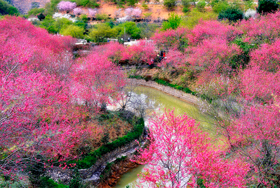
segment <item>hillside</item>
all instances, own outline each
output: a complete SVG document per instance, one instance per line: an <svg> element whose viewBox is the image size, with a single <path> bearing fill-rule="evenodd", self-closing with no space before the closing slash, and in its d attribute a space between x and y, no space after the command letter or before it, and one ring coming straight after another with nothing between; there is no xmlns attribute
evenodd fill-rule
<svg viewBox="0 0 280 188"><path fill-rule="evenodd" d="M21 12L19 13L25 14L32 8L32 4L35 5L39 5L39 7L44 7L46 3L50 2L50 0L11 0L11 3Z"/></svg>

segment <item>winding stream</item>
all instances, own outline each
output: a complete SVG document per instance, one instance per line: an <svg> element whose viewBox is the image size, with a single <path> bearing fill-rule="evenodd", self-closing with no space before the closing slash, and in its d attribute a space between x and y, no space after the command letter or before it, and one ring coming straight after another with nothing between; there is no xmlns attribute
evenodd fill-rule
<svg viewBox="0 0 280 188"><path fill-rule="evenodd" d="M154 113L159 114L163 113L164 109L169 109L174 110L175 114L178 115L186 113L190 117L196 119L200 124L202 130L207 131L211 136L215 137L215 131L212 126L214 121L211 117L203 115L198 108L193 105L183 101L179 99L157 90L146 87L140 86L135 89L135 94L140 95L146 99L146 101L152 104L154 108L152 110L148 110L147 115L148 116ZM144 166L142 165L121 176L121 178L115 188L126 188L128 184L130 188L136 188L140 183L137 175L143 170ZM145 119L146 126L148 122L148 118Z"/></svg>

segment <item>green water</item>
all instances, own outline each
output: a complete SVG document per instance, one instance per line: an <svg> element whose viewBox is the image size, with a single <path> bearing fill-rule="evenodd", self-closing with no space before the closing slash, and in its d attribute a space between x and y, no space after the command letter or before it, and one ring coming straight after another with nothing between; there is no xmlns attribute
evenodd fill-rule
<svg viewBox="0 0 280 188"><path fill-rule="evenodd" d="M208 132L211 136L215 137L215 131L212 126L214 121L211 117L202 114L197 107L193 105L174 97L157 90L151 88L139 86L135 90L134 92L139 95L146 96L148 100L151 100L155 108L148 110L147 115L152 117L154 112L157 114L162 114L165 109L169 109L174 110L176 115L184 114L184 113L191 117L195 119L200 123L201 129ZM127 185L129 185L129 188L136 188L140 184L137 175L143 170L144 166L140 166L134 169L133 169L127 173L122 176L115 188L126 188ZM146 118L146 122L148 121Z"/></svg>

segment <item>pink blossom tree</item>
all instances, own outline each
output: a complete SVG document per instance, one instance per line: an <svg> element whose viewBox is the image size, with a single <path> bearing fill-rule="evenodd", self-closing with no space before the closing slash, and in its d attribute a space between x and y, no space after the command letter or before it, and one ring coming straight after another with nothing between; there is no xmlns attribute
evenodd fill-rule
<svg viewBox="0 0 280 188"><path fill-rule="evenodd" d="M209 139L207 135L200 130L195 120L189 118L185 115L181 116L175 116L173 111L169 112L165 112L162 116L158 116L151 122L149 138L150 144L147 149L140 150L140 155L136 160L143 164L147 164L147 167L140 177L146 183L152 187L185 187L187 186L196 187L196 182L198 178L203 178L205 187L245 187L246 183L246 179L245 178L249 170L248 164L237 159L235 160L225 159L223 153L209 143Z"/></svg>
<svg viewBox="0 0 280 188"><path fill-rule="evenodd" d="M122 59L125 60L129 60L138 65L142 63L153 64L153 60L156 56L155 47L154 43L151 41L144 40L140 40L137 44L130 46L122 53Z"/></svg>
<svg viewBox="0 0 280 188"><path fill-rule="evenodd" d="M104 45L99 46L97 50L99 50L97 51L107 57L110 61L116 64L118 64L121 59L123 59L123 54L126 50L124 46L124 45L121 44L117 42L110 42Z"/></svg>
<svg viewBox="0 0 280 188"><path fill-rule="evenodd" d="M261 47L251 52L250 57L251 55L251 60L250 65L254 66L258 66L262 69L268 71L275 72L280 70L279 68L280 66L279 61L280 63L280 39L276 39L276 41L271 44L262 44Z"/></svg>
<svg viewBox="0 0 280 188"><path fill-rule="evenodd" d="M142 11L140 8L134 8L132 11L131 16L137 18L141 17Z"/></svg>
<svg viewBox="0 0 280 188"><path fill-rule="evenodd" d="M89 16L93 17L97 14L97 10L95 9L89 8L88 10Z"/></svg>
<svg viewBox="0 0 280 188"><path fill-rule="evenodd" d="M175 50L177 49L181 51L184 51L186 46L188 43L187 32L188 34L189 30L185 28L179 28L175 30L169 30L162 32L158 32L150 39L154 40L155 43L158 49L159 48L161 50L166 50L168 51L170 49Z"/></svg>
<svg viewBox="0 0 280 188"><path fill-rule="evenodd" d="M103 104L111 103L111 98L118 99L118 93L117 91L125 85L124 76L120 70L105 56L93 52L92 54L84 58L79 59L77 64L74 65L72 71L72 77L73 81L72 86L75 98L74 99L77 103L81 103L85 105L91 112L95 112L99 110Z"/></svg>
<svg viewBox="0 0 280 188"><path fill-rule="evenodd" d="M62 1L58 3L57 8L61 11L70 11L77 7L76 3L75 3L68 1Z"/></svg>
<svg viewBox="0 0 280 188"><path fill-rule="evenodd" d="M73 11L74 15L77 15L75 16L82 14L83 10L80 8L74 8Z"/></svg>

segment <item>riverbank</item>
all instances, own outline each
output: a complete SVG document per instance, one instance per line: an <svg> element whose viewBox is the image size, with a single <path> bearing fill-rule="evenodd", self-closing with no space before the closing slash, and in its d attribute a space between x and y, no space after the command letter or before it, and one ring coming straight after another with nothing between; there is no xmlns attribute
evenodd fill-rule
<svg viewBox="0 0 280 188"><path fill-rule="evenodd" d="M190 103L196 106L199 106L202 102L199 98L195 96L184 92L167 86L162 85L150 80L147 81L143 79L128 78L127 81L131 84L148 87L150 87L160 91L177 98L184 101L188 103Z"/></svg>
<svg viewBox="0 0 280 188"><path fill-rule="evenodd" d="M135 162L132 162L131 160L134 155L130 155L125 158L126 159L115 161L110 168L110 172L109 172L107 177L98 185L98 188L110 188L115 186L118 182L122 175L126 174L126 173L135 168L139 166L139 164Z"/></svg>

